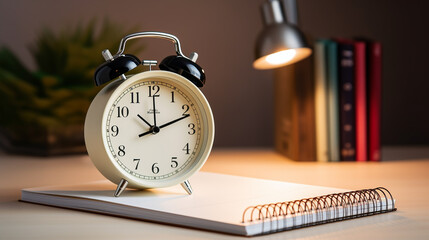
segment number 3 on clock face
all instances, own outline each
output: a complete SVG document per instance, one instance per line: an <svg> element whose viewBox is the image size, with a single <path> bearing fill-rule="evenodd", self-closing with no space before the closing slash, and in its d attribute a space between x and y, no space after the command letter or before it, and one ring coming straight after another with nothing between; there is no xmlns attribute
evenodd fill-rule
<svg viewBox="0 0 429 240"><path fill-rule="evenodd" d="M122 82L113 82L111 87L105 87L94 100L88 112L87 120L88 124L85 128L86 142L91 143L87 148L94 163L103 175L116 184L122 179L129 181L129 187L140 188L146 188L170 186L187 180L192 174L201 168L210 153L214 137L214 126L213 117L207 101L199 89L186 79L176 74L163 71L151 71L138 74ZM102 125L102 130L98 131L97 123ZM98 113L93 109L103 108Z"/></svg>

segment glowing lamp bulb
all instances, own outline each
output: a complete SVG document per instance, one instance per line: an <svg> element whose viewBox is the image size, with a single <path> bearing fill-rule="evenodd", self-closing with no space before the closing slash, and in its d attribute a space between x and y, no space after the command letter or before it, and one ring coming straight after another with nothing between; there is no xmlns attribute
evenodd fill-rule
<svg viewBox="0 0 429 240"><path fill-rule="evenodd" d="M267 56L266 57L265 61L272 65L277 65L284 64L288 62L294 58L296 54L296 50L294 49L287 49L289 50L285 50L274 53Z"/></svg>
<svg viewBox="0 0 429 240"><path fill-rule="evenodd" d="M270 69L285 66L294 63L303 59L310 55L312 51L310 48L298 48L294 49L291 49L283 50L264 56L261 57L255 60L253 64L253 67L257 69Z"/></svg>

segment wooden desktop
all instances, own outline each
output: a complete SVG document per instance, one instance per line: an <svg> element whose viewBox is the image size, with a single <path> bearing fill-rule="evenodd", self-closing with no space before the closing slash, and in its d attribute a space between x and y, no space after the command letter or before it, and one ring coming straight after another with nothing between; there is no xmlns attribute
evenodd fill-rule
<svg viewBox="0 0 429 240"><path fill-rule="evenodd" d="M390 213L339 222L256 237L263 239L427 239L429 235L429 148L403 148L390 147L383 150L385 161L378 163L365 163L345 162L333 163L299 162L291 161L272 151L264 149L258 150L215 150L201 171L213 172L315 185L335 187L354 190L373 187L383 186L390 190L396 200L397 211ZM0 239L172 239L234 239L239 237L225 234L116 217L20 202L20 189L25 188L61 184L72 184L104 179L86 155L44 158L13 155L0 153Z"/></svg>

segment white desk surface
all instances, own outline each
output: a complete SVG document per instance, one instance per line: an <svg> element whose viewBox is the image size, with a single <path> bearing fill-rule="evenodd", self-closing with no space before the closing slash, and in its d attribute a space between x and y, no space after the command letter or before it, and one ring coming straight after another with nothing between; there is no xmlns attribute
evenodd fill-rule
<svg viewBox="0 0 429 240"><path fill-rule="evenodd" d="M206 171L260 178L350 189L358 189L383 186L390 190L396 199L398 210L395 212L306 228L257 237L254 239L429 239L429 148L391 148L383 150L385 159L391 159L378 163L366 163L344 162L337 163L293 162L269 150L217 150L213 152L202 170ZM76 156L45 158L0 154L0 239L116 239L236 239L240 237L218 233L166 225L104 215L20 202L20 192L22 188L59 184L72 184L103 179L102 175L96 170L87 156Z"/></svg>

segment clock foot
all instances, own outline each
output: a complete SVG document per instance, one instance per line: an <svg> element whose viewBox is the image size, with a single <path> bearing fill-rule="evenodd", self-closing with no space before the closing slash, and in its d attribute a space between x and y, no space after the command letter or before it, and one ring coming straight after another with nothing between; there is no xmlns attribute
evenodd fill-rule
<svg viewBox="0 0 429 240"><path fill-rule="evenodd" d="M181 184L181 185L188 194L191 195L192 193L192 188L188 180L187 180L182 183Z"/></svg>
<svg viewBox="0 0 429 240"><path fill-rule="evenodd" d="M118 185L116 190L114 194L115 197L119 197L120 194L121 196L121 194L125 189L128 184L128 181L124 180L126 179L121 179L120 183Z"/></svg>

